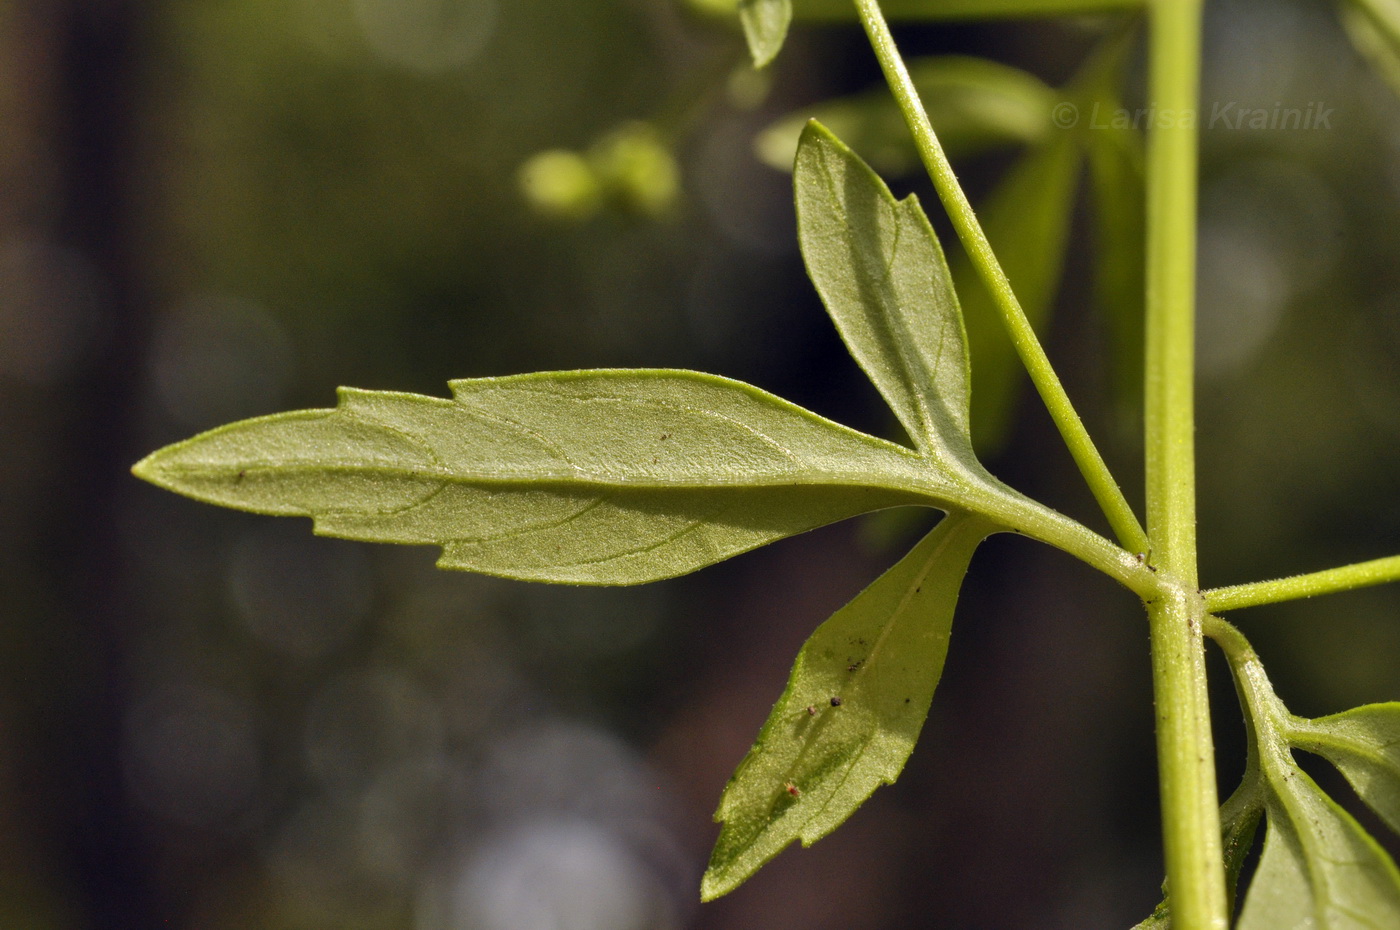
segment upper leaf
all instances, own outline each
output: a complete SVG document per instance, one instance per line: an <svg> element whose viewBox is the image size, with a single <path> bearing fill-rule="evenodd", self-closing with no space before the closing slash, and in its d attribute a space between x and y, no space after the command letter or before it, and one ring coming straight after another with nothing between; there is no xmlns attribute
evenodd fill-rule
<svg viewBox="0 0 1400 930"><path fill-rule="evenodd" d="M974 550L994 527L978 518L951 512L922 542L816 630L799 652L788 684L753 745L726 788L715 818L724 824L702 884L702 898L709 900L730 892L796 838L807 846L842 824L879 785L893 782L910 754L926 716L944 663L957 594Z"/></svg>
<svg viewBox="0 0 1400 930"><path fill-rule="evenodd" d="M763 67L774 59L782 47L793 15L792 0L739 0L739 13L746 39L755 67Z"/></svg>
<svg viewBox="0 0 1400 930"><path fill-rule="evenodd" d="M740 382L684 371L580 371L452 382L454 400L343 389L336 409L292 412L235 423L156 452L133 468L142 479L205 501L262 513L311 516L318 533L355 539L443 546L441 566L533 580L593 584L632 584L678 575L784 537L871 510L908 503L938 504L941 488L958 498L961 481L901 447L855 432Z"/></svg>
<svg viewBox="0 0 1400 930"><path fill-rule="evenodd" d="M1052 130L1051 112L1059 97L1043 81L1027 72L988 59L960 56L940 56L909 61L908 70L944 150L953 158L972 155L1000 146L1035 143ZM762 132L755 142L759 156L772 167L790 171L801 135L809 119L813 117L852 148L860 151L871 166L885 176L909 174L920 166L917 150L898 105L884 86L875 90L827 101L783 117Z"/></svg>
<svg viewBox="0 0 1400 930"><path fill-rule="evenodd" d="M961 313L944 257L928 221L914 195L898 202L880 178L854 153L817 122L810 123L801 138L794 171L799 239L808 271L848 349L879 390L920 450L979 472L969 439L969 367Z"/></svg>
<svg viewBox="0 0 1400 930"><path fill-rule="evenodd" d="M1365 706L1322 718L1300 722L1290 735L1294 746L1323 756L1337 766L1359 795L1392 829L1400 833L1400 703L1392 702Z"/></svg>

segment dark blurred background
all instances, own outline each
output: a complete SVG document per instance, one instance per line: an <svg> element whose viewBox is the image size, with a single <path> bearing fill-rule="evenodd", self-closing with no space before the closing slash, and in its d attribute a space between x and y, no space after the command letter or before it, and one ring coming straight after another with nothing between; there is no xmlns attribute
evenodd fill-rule
<svg viewBox="0 0 1400 930"><path fill-rule="evenodd" d="M637 589L549 588L434 570L434 553L313 538L306 524L214 510L140 484L127 469L153 448L237 418L333 403L336 385L445 394L447 379L555 368L674 365L742 378L858 428L888 433L890 420L827 324L795 250L789 178L755 159L754 134L786 112L876 84L872 58L852 24L800 28L771 72L753 75L723 0L13 0L0 4L0 884L0 926L22 930L177 927L204 930L588 930L1129 927L1156 904L1160 871L1146 630L1134 599L1062 555L1019 539L994 538L974 560L934 712L903 778L812 850L787 852L727 900L696 903L719 793L776 698L801 640L908 545L919 526L870 519L830 527L677 580ZM1203 583L1235 583L1400 552L1400 103L1365 67L1325 2L1212 0L1204 100L1334 109L1328 127L1305 131L1206 130L1203 137L1199 445ZM1293 710L1310 716L1400 696L1400 593L1394 586L1240 614ZM1137 499L1140 436L1110 396L1103 327L1083 309L1092 254L1085 234L1072 247L1048 346L1107 455ZM987 55L1060 83L1073 71L1095 23L1071 21L902 28L909 50ZM1015 428L989 464L1004 479L1101 529L1102 523L1035 399L1023 396ZM1223 791L1239 779L1241 738L1229 682L1217 674ZM973 191L987 189L1006 159L959 166ZM597 186L596 167L611 158L625 183Z"/></svg>

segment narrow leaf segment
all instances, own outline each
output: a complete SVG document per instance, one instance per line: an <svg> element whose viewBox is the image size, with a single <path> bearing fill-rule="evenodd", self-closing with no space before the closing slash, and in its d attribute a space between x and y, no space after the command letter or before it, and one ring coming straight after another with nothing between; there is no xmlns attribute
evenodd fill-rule
<svg viewBox="0 0 1400 930"><path fill-rule="evenodd" d="M917 451L850 430L751 386L716 376L676 370L608 370L544 373L453 382L454 399L343 389L336 409L293 412L231 424L154 453L133 468L138 477L199 500L260 513L311 516L319 533L361 540L441 546L440 566L537 581L586 584L636 584L683 574L790 535L873 510L908 504L970 512L1071 552L1146 597L1159 587L1150 569L1087 528L1005 487L976 462L968 436L967 353L959 310L937 242L915 200L897 201L857 156L817 126L802 142L799 193L805 251L833 318L854 354L909 430ZM831 277L828 264L850 278Z"/></svg>
<svg viewBox="0 0 1400 930"><path fill-rule="evenodd" d="M1239 930L1277 930L1281 927L1315 927L1321 930L1378 930L1400 926L1400 873L1391 859L1355 819L1328 796L1284 754L1263 765L1270 789L1266 805L1269 821L1264 850L1241 915Z"/></svg>
<svg viewBox="0 0 1400 930"><path fill-rule="evenodd" d="M795 839L808 846L843 823L879 785L892 783L905 764L925 719L944 663L957 594L974 550L995 526L957 512L949 514L921 543L815 631L799 653L788 684L750 750L726 788L715 818L724 824L702 884L702 898L709 900L730 892Z"/></svg>

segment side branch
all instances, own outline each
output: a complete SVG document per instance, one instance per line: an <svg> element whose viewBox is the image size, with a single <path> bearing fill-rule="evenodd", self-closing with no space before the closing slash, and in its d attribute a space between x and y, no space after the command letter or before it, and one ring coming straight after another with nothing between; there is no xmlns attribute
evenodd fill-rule
<svg viewBox="0 0 1400 930"><path fill-rule="evenodd" d="M1207 608L1212 612L1221 612L1248 607L1299 599L1383 584L1400 580L1400 555L1341 567L1266 581L1212 589L1203 593Z"/></svg>

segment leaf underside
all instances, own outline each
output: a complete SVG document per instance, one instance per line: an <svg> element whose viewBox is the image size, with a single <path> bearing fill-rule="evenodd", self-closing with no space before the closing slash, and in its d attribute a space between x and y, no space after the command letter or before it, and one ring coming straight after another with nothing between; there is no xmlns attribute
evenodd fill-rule
<svg viewBox="0 0 1400 930"><path fill-rule="evenodd" d="M1400 925L1400 873L1387 854L1344 809L1324 793L1308 775L1292 764L1269 777L1268 823L1262 855L1243 908L1237 930L1389 930Z"/></svg>
<svg viewBox="0 0 1400 930"><path fill-rule="evenodd" d="M361 540L441 546L439 565L528 580L590 584L632 584L672 577L816 526L879 509L909 505L942 508L949 515L910 553L820 627L803 648L786 691L724 795L717 818L725 823L702 888L706 899L725 894L795 838L808 844L841 824L879 785L893 781L913 748L943 665L958 590L974 549L998 524L983 516L991 499L1011 494L976 462L970 439L968 351L960 311L944 256L917 199L897 200L863 160L816 123L802 135L794 171L800 235L810 274L851 353L905 427L915 450L858 433L741 382L682 370L613 370L558 372L451 382L452 399L342 388L336 409L291 412L231 424L158 451L134 466L138 477L206 502L267 514L309 516L319 533ZM786 5L754 2L746 10L765 16Z"/></svg>
<svg viewBox="0 0 1400 930"><path fill-rule="evenodd" d="M975 547L996 525L955 508L918 546L818 628L799 653L787 687L725 791L715 818L724 824L702 884L702 899L713 899L734 889L793 840L809 844L842 824L879 785L893 782L912 751L942 668L959 587ZM800 138L794 171L799 237L809 273L849 351L890 406L927 463L971 486L995 484L972 453L969 426L969 377L966 338L949 271L931 227L914 197L899 201L864 162L820 124L810 122Z"/></svg>
<svg viewBox="0 0 1400 930"><path fill-rule="evenodd" d="M1239 930L1276 930L1280 927L1326 930L1386 930L1400 926L1400 872L1389 855L1344 808L1323 792L1295 763L1287 747L1298 748L1321 755L1336 765L1357 790L1358 795L1394 829L1400 821L1400 703L1367 706L1311 721L1277 713L1281 721L1263 729L1258 752L1265 784L1268 825L1262 856L1241 915ZM1280 744L1273 747L1261 744L1266 740Z"/></svg>
<svg viewBox="0 0 1400 930"><path fill-rule="evenodd" d="M1400 703L1390 702L1363 706L1337 714L1304 722L1302 732L1294 735L1294 743L1297 747L1322 756L1337 767L1360 797L1395 833L1400 834Z"/></svg>
<svg viewBox="0 0 1400 930"><path fill-rule="evenodd" d="M1268 818L1263 851L1243 905L1237 930L1386 930L1400 926L1400 871L1390 856L1348 811L1326 794L1295 762L1292 753L1296 748L1319 754L1336 764L1357 789L1359 797L1393 826L1400 797L1400 704L1371 705L1312 721L1290 715L1270 690L1261 670L1249 675L1256 698L1246 703L1253 744L1249 763L1252 803L1263 807Z"/></svg>
<svg viewBox="0 0 1400 930"><path fill-rule="evenodd" d="M724 824L702 884L702 899L709 900L730 892L795 839L808 846L843 823L879 785L893 783L911 752L925 719L946 655L952 618L961 582L975 548L994 527L974 517L951 512L922 542L816 630L800 650L788 683L751 749L726 787L715 818Z"/></svg>
<svg viewBox="0 0 1400 930"><path fill-rule="evenodd" d="M1270 752L1274 759L1247 774L1246 781L1222 809L1223 845L1231 898L1247 853L1253 847L1255 830L1261 814L1268 813L1263 850L1243 904L1236 930L1389 930L1400 925L1400 872L1386 851L1369 835L1353 816L1329 797L1294 761L1273 733L1256 741L1255 753ZM1171 930L1170 898L1133 930Z"/></svg>
<svg viewBox="0 0 1400 930"><path fill-rule="evenodd" d="M1222 808L1223 844L1231 897L1261 813L1268 815L1263 850L1243 904L1236 930L1388 930L1400 926L1400 870L1385 849L1296 763L1292 752L1300 748L1334 762L1367 805L1395 830L1400 819L1400 703L1368 705L1312 721L1289 714L1273 692L1256 656L1233 668L1242 695L1251 744L1244 782ZM1135 930L1170 930L1169 899Z"/></svg>
<svg viewBox="0 0 1400 930"><path fill-rule="evenodd" d="M897 201L870 168L827 132L814 124L802 137L796 183L804 252L833 319L852 352L909 432L918 452L858 433L741 382L683 370L609 370L544 373L452 382L453 399L342 388L337 408L280 414L232 424L158 451L135 466L135 474L168 489L211 503L268 514L310 516L318 533L359 540L441 546L440 566L527 580L585 584L637 584L683 574L790 535L871 511L905 505L978 510L975 501L1008 492L975 461L968 437L968 362L960 311L939 246L916 200Z"/></svg>
<svg viewBox="0 0 1400 930"><path fill-rule="evenodd" d="M281 414L232 424L159 451L137 465L134 472L158 485L211 503L270 514L311 516L320 534L362 540L443 546L440 566L532 580L592 584L633 584L682 574L783 537L878 508L936 502L910 488L939 480L935 469L904 448L857 433L740 382L682 371L584 371L452 382L454 400L344 389L337 408Z"/></svg>

